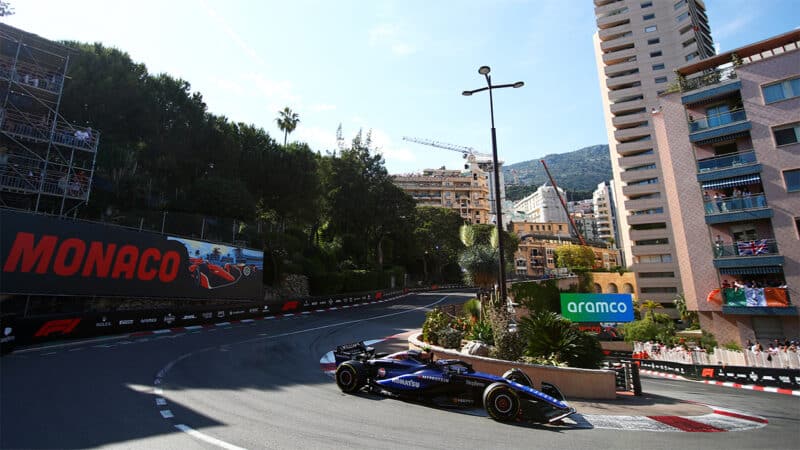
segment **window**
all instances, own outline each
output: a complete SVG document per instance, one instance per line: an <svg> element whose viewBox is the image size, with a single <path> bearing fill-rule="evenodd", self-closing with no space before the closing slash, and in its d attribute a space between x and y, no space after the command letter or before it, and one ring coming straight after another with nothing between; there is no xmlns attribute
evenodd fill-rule
<svg viewBox="0 0 800 450"><path fill-rule="evenodd" d="M660 42L660 38L656 38L654 39L650 39L647 41L648 45L652 45L659 44Z"/></svg>
<svg viewBox="0 0 800 450"><path fill-rule="evenodd" d="M798 234L798 238L800 239L800 217L795 217L794 220L796 228L796 230Z"/></svg>
<svg viewBox="0 0 800 450"><path fill-rule="evenodd" d="M639 272L638 274L640 278L674 278L675 276L674 272Z"/></svg>
<svg viewBox="0 0 800 450"><path fill-rule="evenodd" d="M656 64L652 66L652 68L654 71L657 70L661 70L665 69L665 64L661 63L660 64Z"/></svg>
<svg viewBox="0 0 800 450"><path fill-rule="evenodd" d="M668 239L666 238L659 238L655 239L639 240L633 242L636 245L644 246L655 245L665 245L669 243Z"/></svg>
<svg viewBox="0 0 800 450"><path fill-rule="evenodd" d="M677 22L679 23L688 18L690 14L689 14L688 10L687 12L685 12L676 17Z"/></svg>
<svg viewBox="0 0 800 450"><path fill-rule="evenodd" d="M789 170L783 171L783 175L787 191L788 192L800 192L800 169Z"/></svg>
<svg viewBox="0 0 800 450"><path fill-rule="evenodd" d="M641 5L640 5L642 9L652 7L653 4L652 1L648 1L648 2L641 3Z"/></svg>
<svg viewBox="0 0 800 450"><path fill-rule="evenodd" d="M658 57L662 56L662 51L654 51L656 52L651 52L650 55L651 58Z"/></svg>
<svg viewBox="0 0 800 450"><path fill-rule="evenodd" d="M699 52L694 52L685 56L685 60L688 61L690 61L694 59L699 56Z"/></svg>
<svg viewBox="0 0 800 450"><path fill-rule="evenodd" d="M653 25L655 26L649 26L644 29L644 32L647 33L656 32L657 30L657 26Z"/></svg>
<svg viewBox="0 0 800 450"><path fill-rule="evenodd" d="M647 14L643 16L643 20L649 20L654 19L655 15L656 14Z"/></svg>
<svg viewBox="0 0 800 450"><path fill-rule="evenodd" d="M762 87L765 104L776 102L782 100L800 96L800 77L791 79L768 85Z"/></svg>
<svg viewBox="0 0 800 450"><path fill-rule="evenodd" d="M677 287L644 287L640 288L641 294L664 293L677 293Z"/></svg>
<svg viewBox="0 0 800 450"><path fill-rule="evenodd" d="M774 128L773 133L775 140L776 146L794 144L800 142L800 123L792 124Z"/></svg>
<svg viewBox="0 0 800 450"><path fill-rule="evenodd" d="M667 77L659 77L655 78L655 83L659 84L662 83L666 83L667 81Z"/></svg>
<svg viewBox="0 0 800 450"><path fill-rule="evenodd" d="M686 4L686 0L680 0L674 4L674 9L677 10L679 9Z"/></svg>

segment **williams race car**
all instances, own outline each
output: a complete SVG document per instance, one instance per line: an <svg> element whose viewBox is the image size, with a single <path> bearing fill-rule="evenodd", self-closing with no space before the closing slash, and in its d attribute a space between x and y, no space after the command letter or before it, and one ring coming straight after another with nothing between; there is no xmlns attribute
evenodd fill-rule
<svg viewBox="0 0 800 450"><path fill-rule="evenodd" d="M455 359L443 359L434 361L429 353L416 350L410 350L389 354L377 354L375 349L360 342L336 347L334 352L337 368L334 376L338 386L344 393L354 393L364 390L407 400L427 402L446 407L483 407L493 419L504 422L525 419L540 423L553 423L575 413L575 409L569 406L561 393L554 385L543 382L541 391L533 388L530 378L519 369L511 369L501 377L476 371L466 362Z"/></svg>

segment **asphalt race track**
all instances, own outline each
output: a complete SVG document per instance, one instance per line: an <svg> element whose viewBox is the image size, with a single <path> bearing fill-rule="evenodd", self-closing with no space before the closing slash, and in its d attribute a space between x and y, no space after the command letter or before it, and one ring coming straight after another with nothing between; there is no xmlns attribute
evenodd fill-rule
<svg viewBox="0 0 800 450"><path fill-rule="evenodd" d="M142 448L167 449L218 448L375 448L563 448L732 449L737 448L794 449L800 440L800 398L785 395L741 390L673 380L643 379L645 392L741 411L768 419L766 426L741 431L675 433L497 423L481 414L440 409L367 395L344 395L320 369L320 357L339 344L394 335L420 327L426 310L438 304L463 301L468 294L438 292L405 297L382 303L338 310L144 337L68 343L33 349L22 349L0 360L0 448Z"/></svg>

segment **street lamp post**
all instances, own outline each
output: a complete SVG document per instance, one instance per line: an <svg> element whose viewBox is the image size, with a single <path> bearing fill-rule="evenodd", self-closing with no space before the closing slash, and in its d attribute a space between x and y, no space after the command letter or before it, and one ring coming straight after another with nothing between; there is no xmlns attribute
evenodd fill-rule
<svg viewBox="0 0 800 450"><path fill-rule="evenodd" d="M500 302L504 304L507 298L507 293L505 281L505 271L504 248L502 210L502 203L500 193L499 168L493 107L493 101L492 90L503 88L519 88L525 85L522 81L513 83L498 85L492 85L489 66L481 66L477 72L485 77L487 83L487 87L471 90L466 90L461 93L465 96L470 96L474 94L485 90L489 90L491 126L492 150L493 163L496 219L496 225L498 233Z"/></svg>

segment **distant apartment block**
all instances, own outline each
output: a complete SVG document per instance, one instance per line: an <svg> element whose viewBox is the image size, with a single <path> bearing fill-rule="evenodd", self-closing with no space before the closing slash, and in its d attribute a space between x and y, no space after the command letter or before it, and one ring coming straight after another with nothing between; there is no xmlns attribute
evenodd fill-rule
<svg viewBox="0 0 800 450"><path fill-rule="evenodd" d="M555 255L556 249L563 245L574 245L580 242L569 234L569 223L537 223L525 221L519 222L513 221L510 225L509 230L520 238L519 247L514 256L514 263L515 273L520 276L537 277L552 276L557 274L559 270ZM618 252L613 249L609 249L599 244L590 245L595 254L595 261L592 268L609 269L618 266Z"/></svg>
<svg viewBox="0 0 800 450"><path fill-rule="evenodd" d="M597 239L609 242L613 239L615 246L619 241L616 215L616 208L614 200L612 182L608 181L599 184L593 193L592 201L594 216L597 228Z"/></svg>
<svg viewBox="0 0 800 450"><path fill-rule="evenodd" d="M597 31L594 37L598 76L605 115L613 175L613 197L616 201L619 233L616 243L623 251L625 264L637 274L637 297L660 302L671 316L678 317L672 301L682 290L665 190L664 176L659 161L659 150L654 139L651 112L659 103L659 95L676 79L673 70L689 62L706 58L714 54L710 30L704 2L700 0L655 1L635 0L594 0ZM646 273L647 283L642 278L641 273Z"/></svg>
<svg viewBox="0 0 800 450"><path fill-rule="evenodd" d="M534 192L514 204L514 211L523 214L528 222L537 222L541 223L550 222L568 222L568 218L567 214L564 210L555 189L550 183L545 183ZM564 197L566 196L564 189L558 188L558 192Z"/></svg>
<svg viewBox="0 0 800 450"><path fill-rule="evenodd" d="M662 293L664 273L676 272L689 309L698 311L702 328L713 333L719 343L779 339L800 336L800 316L796 306L800 299L800 31L796 30L681 67L677 71L680 77L669 92L662 95L651 116L658 145L658 165L673 241L667 242L656 230L636 238L651 240L654 254L675 255L676 261L645 261L640 257L637 265L639 289L644 297L650 288Z"/></svg>
<svg viewBox="0 0 800 450"><path fill-rule="evenodd" d="M467 166L467 170L427 169L420 173L412 174L392 175L393 182L405 192L416 200L417 206L431 206L452 209L458 212L465 221L475 224L490 224L489 179L486 172L478 164L473 162Z"/></svg>

